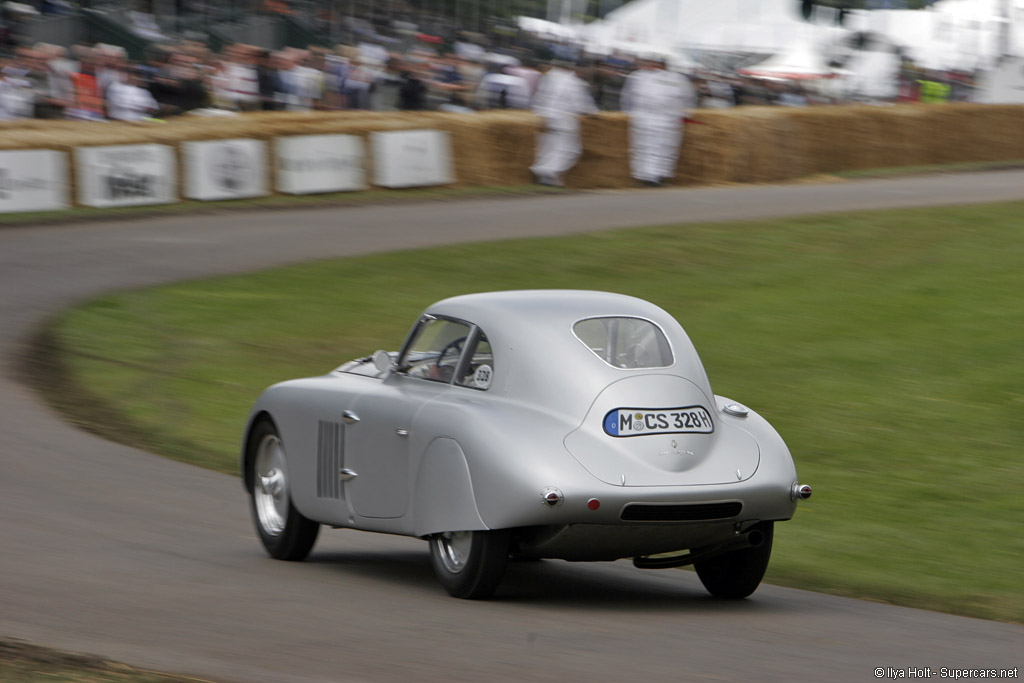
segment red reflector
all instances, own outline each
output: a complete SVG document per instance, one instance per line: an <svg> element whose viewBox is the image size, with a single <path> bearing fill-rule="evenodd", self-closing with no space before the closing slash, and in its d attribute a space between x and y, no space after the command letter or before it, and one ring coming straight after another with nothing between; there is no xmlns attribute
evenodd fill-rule
<svg viewBox="0 0 1024 683"><path fill-rule="evenodd" d="M600 501L595 498L591 498L587 503L587 508L593 511L599 509L600 505Z"/></svg>

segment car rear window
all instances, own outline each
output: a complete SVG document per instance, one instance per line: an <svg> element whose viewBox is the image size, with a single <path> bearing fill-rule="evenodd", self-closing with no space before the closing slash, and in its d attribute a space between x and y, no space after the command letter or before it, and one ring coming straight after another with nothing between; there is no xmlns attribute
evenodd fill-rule
<svg viewBox="0 0 1024 683"><path fill-rule="evenodd" d="M601 317L581 320L574 324L573 329L575 336L599 358L612 367L626 369L667 367L672 365L674 361L670 345L661 329L651 321L639 318L625 317Z"/></svg>

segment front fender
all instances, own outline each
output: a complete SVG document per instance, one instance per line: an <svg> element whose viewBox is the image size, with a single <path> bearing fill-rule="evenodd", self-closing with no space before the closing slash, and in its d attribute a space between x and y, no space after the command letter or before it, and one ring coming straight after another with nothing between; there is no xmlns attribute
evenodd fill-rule
<svg viewBox="0 0 1024 683"><path fill-rule="evenodd" d="M252 441L252 433L254 428L259 421L266 419L274 422L269 413L264 409L254 409L251 413L245 427L243 435L239 461L241 480L244 488L247 493L251 493L253 485L251 461L254 455L254 449L255 445Z"/></svg>
<svg viewBox="0 0 1024 683"><path fill-rule="evenodd" d="M432 441L421 459L415 480L412 505L414 524L413 533L417 536L424 536L445 531L485 530L488 528L478 512L468 464L461 448L455 440L450 438L437 438Z"/></svg>

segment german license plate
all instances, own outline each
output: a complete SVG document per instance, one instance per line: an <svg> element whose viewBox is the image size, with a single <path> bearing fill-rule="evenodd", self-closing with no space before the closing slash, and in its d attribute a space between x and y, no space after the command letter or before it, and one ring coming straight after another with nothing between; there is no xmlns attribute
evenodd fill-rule
<svg viewBox="0 0 1024 683"><path fill-rule="evenodd" d="M614 437L626 437L661 434L692 433L712 433L715 429L709 412L702 406L687 406L685 407L656 409L644 408L619 408L609 411L604 418L603 424L605 433Z"/></svg>

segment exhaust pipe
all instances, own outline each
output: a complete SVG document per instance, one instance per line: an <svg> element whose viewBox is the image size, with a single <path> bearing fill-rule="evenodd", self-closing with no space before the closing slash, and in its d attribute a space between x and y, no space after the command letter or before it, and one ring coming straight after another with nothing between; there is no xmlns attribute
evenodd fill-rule
<svg viewBox="0 0 1024 683"><path fill-rule="evenodd" d="M749 532L737 535L724 543L691 551L687 554L660 558L640 557L633 557L633 563L635 567L656 569L671 568L685 566L725 553L743 549L760 547L765 541L765 535L761 530L755 529Z"/></svg>

